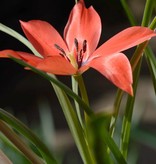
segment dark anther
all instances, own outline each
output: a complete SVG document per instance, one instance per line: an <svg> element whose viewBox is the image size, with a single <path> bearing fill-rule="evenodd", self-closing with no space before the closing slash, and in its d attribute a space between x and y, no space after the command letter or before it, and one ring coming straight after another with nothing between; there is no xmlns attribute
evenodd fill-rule
<svg viewBox="0 0 156 164"><path fill-rule="evenodd" d="M87 48L87 41L85 39L83 42L83 53L85 53Z"/></svg>
<svg viewBox="0 0 156 164"><path fill-rule="evenodd" d="M82 55L83 51L82 53L82 48L78 53L77 58L78 68L82 67L81 66L83 56Z"/></svg>
<svg viewBox="0 0 156 164"><path fill-rule="evenodd" d="M77 53L78 51L78 41L75 37L74 41L76 49Z"/></svg>
<svg viewBox="0 0 156 164"><path fill-rule="evenodd" d="M78 60L77 58L78 62L81 62L82 58L82 48L78 54Z"/></svg>
<svg viewBox="0 0 156 164"><path fill-rule="evenodd" d="M60 45L54 44L55 48L57 48L61 53L60 54L64 56L66 56L66 55L65 51L59 46Z"/></svg>

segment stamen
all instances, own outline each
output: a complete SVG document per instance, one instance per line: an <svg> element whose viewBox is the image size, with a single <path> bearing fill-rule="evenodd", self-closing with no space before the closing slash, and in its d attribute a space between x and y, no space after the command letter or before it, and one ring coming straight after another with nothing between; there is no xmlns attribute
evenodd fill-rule
<svg viewBox="0 0 156 164"><path fill-rule="evenodd" d="M75 37L74 42L76 48L77 53L78 51L78 41Z"/></svg>
<svg viewBox="0 0 156 164"><path fill-rule="evenodd" d="M85 53L87 48L87 41L85 39L83 42L83 53Z"/></svg>
<svg viewBox="0 0 156 164"><path fill-rule="evenodd" d="M77 57L79 58L77 59L79 63L80 61L81 63L82 57L82 50L81 48L80 52L79 52Z"/></svg>
<svg viewBox="0 0 156 164"><path fill-rule="evenodd" d="M58 54L60 55L70 62L70 60L67 56L65 52L59 45L55 44L54 43L55 48L59 50L61 53Z"/></svg>
<svg viewBox="0 0 156 164"><path fill-rule="evenodd" d="M66 55L65 51L59 46L60 45L54 44L55 48L56 48L60 51L61 51L60 55L66 56Z"/></svg>

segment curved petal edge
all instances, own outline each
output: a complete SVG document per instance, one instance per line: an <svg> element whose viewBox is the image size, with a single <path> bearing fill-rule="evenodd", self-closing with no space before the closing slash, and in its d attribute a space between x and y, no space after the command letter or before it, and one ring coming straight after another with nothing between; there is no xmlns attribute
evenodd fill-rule
<svg viewBox="0 0 156 164"><path fill-rule="evenodd" d="M89 66L97 70L98 71L108 79L114 84L121 89L125 91L131 95L133 95L132 82L133 82L132 75L132 71L130 63L127 57L122 53L116 53L118 54L114 54L107 57L101 57L93 59L89 64Z"/></svg>

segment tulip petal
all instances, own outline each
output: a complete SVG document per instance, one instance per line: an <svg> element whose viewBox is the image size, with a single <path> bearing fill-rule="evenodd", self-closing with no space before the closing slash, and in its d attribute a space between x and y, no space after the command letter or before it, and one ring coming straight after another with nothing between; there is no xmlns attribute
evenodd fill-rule
<svg viewBox="0 0 156 164"><path fill-rule="evenodd" d="M37 57L32 54L24 52L19 51L7 50L2 50L4 51L0 51L0 59L1 57L4 58L9 58L10 56L16 58L23 60L23 61L28 63L33 66L37 66L40 61L41 63L42 59L38 57Z"/></svg>
<svg viewBox="0 0 156 164"><path fill-rule="evenodd" d="M105 57L101 57L93 59L89 64L89 66L95 69L105 76L108 79L118 87L123 90L130 94L131 95L133 95L132 86L132 72L131 67L129 61L126 56L122 53L118 53Z"/></svg>
<svg viewBox="0 0 156 164"><path fill-rule="evenodd" d="M17 51L17 52L21 58L22 60L35 67L40 63L43 59L36 56L32 54L24 52Z"/></svg>
<svg viewBox="0 0 156 164"><path fill-rule="evenodd" d="M20 21L21 25L22 28L25 34L29 40L40 54L45 57L50 56L55 56L59 55L58 50L54 45L56 44L60 46L65 52L67 51L67 47L64 41L57 31L56 31L54 27L52 26L47 22L39 20L33 20L26 22Z"/></svg>
<svg viewBox="0 0 156 164"><path fill-rule="evenodd" d="M57 56L53 57L49 57L45 59L42 60L36 68L37 68L43 71L54 74L61 75L71 75L76 74L77 70L71 65L71 63L64 58L60 56Z"/></svg>
<svg viewBox="0 0 156 164"><path fill-rule="evenodd" d="M98 55L100 56L102 55L106 56L112 54L113 54L126 50L139 44L145 41L150 39L151 37L156 36L156 33L148 28L147 27L143 27L135 26L126 29L117 34L111 38L106 42L103 44L93 53L91 58Z"/></svg>
<svg viewBox="0 0 156 164"><path fill-rule="evenodd" d="M4 51L0 51L0 58L9 58L9 56L13 56L13 57L21 59L20 55L15 51L11 50L2 50Z"/></svg>
<svg viewBox="0 0 156 164"><path fill-rule="evenodd" d="M49 57L45 58L45 59L37 57L29 53L17 51L9 50L2 50L4 51L0 51L0 58L9 58L11 56L20 59L29 64L32 66L36 67L36 68L41 70L45 72L60 75L71 75L76 74L77 70L71 65L71 63L61 56ZM29 69L28 67L27 69Z"/></svg>
<svg viewBox="0 0 156 164"><path fill-rule="evenodd" d="M101 32L101 21L99 16L92 6L87 9L84 4L83 0L80 0L73 8L70 14L68 21L64 30L64 37L71 52L75 48L74 39L76 38L78 41L81 48L82 48L83 41L86 40L87 42L87 52L86 56L83 57L83 60L86 61L90 54L94 53L93 52L96 48L100 38Z"/></svg>

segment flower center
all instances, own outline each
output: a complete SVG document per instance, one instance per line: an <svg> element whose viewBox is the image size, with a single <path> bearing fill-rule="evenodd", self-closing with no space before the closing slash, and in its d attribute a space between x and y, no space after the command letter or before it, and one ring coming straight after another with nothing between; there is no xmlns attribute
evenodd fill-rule
<svg viewBox="0 0 156 164"><path fill-rule="evenodd" d="M74 41L76 52L76 56L75 54L76 58L76 59L78 67L79 69L81 67L84 54L86 52L87 48L87 42L88 41L84 40L81 46L79 46L79 43L77 39L75 37ZM82 48L79 49L79 47L82 47Z"/></svg>
<svg viewBox="0 0 156 164"><path fill-rule="evenodd" d="M67 60L77 69L79 69L81 67L84 54L86 52L87 48L87 42L88 41L84 40L81 46L76 38L74 40L74 44L75 46L73 51L75 51L68 54L67 55L63 48L62 49L59 45L55 44L54 43L55 48L59 50L60 53L59 54ZM81 47L83 48L80 48Z"/></svg>

